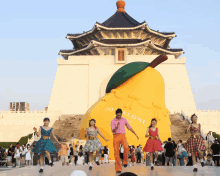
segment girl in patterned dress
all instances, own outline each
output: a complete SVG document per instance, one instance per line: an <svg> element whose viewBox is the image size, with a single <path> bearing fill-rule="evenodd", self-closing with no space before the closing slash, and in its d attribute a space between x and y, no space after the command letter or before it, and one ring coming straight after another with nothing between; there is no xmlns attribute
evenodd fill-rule
<svg viewBox="0 0 220 176"><path fill-rule="evenodd" d="M35 131L37 136L39 137L41 134L41 139L37 142L35 146L32 150L32 152L37 153L35 154L40 154L40 164L41 168L40 168L39 172L43 172L43 160L44 152L49 160L49 165L53 166L51 159L50 153L57 153L57 151L52 142L50 139L50 135L52 134L54 138L57 142L57 143L61 144L57 139L53 132L53 128L51 127L50 129L49 125L50 119L48 118L44 118L43 123L44 121L44 126L42 127L41 125L38 131L37 133L37 130L34 126L34 131Z"/></svg>
<svg viewBox="0 0 220 176"><path fill-rule="evenodd" d="M93 152L97 151L96 152L96 164L99 165L99 150L101 149L103 150L104 148L101 143L97 136L99 134L106 142L110 140L106 139L95 125L96 122L95 119L91 119L89 122L89 126L85 131L85 136L86 138L88 134L88 139L84 147L83 152L85 155L85 152L89 152L89 166L90 164L89 170L92 170L92 162Z"/></svg>
<svg viewBox="0 0 220 176"><path fill-rule="evenodd" d="M162 143L159 136L159 129L155 127L157 122L157 121L155 118L151 120L151 124L147 130L146 133L145 137L148 137L149 136L149 138L146 143L145 147L143 149L144 152L148 152L150 153L151 169L152 170L154 169L153 164L153 154L155 151L155 162L157 166L158 151L163 151L163 149L161 143ZM149 135L148 134L149 132Z"/></svg>
<svg viewBox="0 0 220 176"><path fill-rule="evenodd" d="M197 118L198 118L194 113L191 117L192 124L190 124L187 128L185 133L187 133L190 129L191 135L191 136L184 145L184 148L188 151L192 153L192 157L194 168L194 170L192 171L196 172L198 170L196 166L196 162L195 153L198 152L201 162L202 167L204 167L203 154L202 150L203 151L206 150L206 146L204 144L203 140L201 136L201 125L199 124L197 124Z"/></svg>

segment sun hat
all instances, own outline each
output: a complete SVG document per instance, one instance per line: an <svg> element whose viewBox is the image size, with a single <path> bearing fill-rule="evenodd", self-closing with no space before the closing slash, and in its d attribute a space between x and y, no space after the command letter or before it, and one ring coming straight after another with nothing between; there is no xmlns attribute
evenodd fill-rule
<svg viewBox="0 0 220 176"><path fill-rule="evenodd" d="M87 175L84 171L78 170L74 170L71 174L70 176L87 176Z"/></svg>

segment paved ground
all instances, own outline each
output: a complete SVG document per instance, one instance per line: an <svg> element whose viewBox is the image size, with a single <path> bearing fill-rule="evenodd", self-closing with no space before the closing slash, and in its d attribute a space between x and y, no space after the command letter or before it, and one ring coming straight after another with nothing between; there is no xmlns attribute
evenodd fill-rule
<svg viewBox="0 0 220 176"><path fill-rule="evenodd" d="M119 175L115 173L114 161L108 164L104 164L99 166L93 163L93 170L91 171L88 170L89 166L80 165L76 166L75 165L65 166L61 166L61 162L55 162L53 167L48 166L44 166L44 172L43 174L39 174L39 166L34 166L19 168L10 168L6 169L4 168L0 168L0 176L70 176L71 173L75 170L82 170L86 172L88 176L115 176ZM193 172L193 167L191 166L176 166L172 167L166 166L167 167L161 166L155 166L155 167L154 171L151 171L149 166L145 166L144 164L140 164L140 165L135 164L135 166L131 166L126 168L123 168L122 172L132 172L140 176L194 176L219 176L220 174L220 167L208 166L204 167L198 166L198 172L196 173Z"/></svg>

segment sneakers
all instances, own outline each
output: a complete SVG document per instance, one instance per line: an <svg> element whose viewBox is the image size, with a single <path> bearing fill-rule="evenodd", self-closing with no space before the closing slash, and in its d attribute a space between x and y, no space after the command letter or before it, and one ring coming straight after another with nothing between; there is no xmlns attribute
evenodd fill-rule
<svg viewBox="0 0 220 176"><path fill-rule="evenodd" d="M96 163L97 165L101 165L100 164L97 160Z"/></svg>
<svg viewBox="0 0 220 176"><path fill-rule="evenodd" d="M52 163L48 164L52 167L54 164Z"/></svg>
<svg viewBox="0 0 220 176"><path fill-rule="evenodd" d="M127 166L125 163L124 167L126 168Z"/></svg>
<svg viewBox="0 0 220 176"><path fill-rule="evenodd" d="M193 172L197 172L197 170L199 169L195 168L194 167Z"/></svg>
<svg viewBox="0 0 220 176"><path fill-rule="evenodd" d="M121 173L121 171L117 171L116 173Z"/></svg>
<svg viewBox="0 0 220 176"><path fill-rule="evenodd" d="M155 167L151 166L151 170L154 170L154 168Z"/></svg>
<svg viewBox="0 0 220 176"><path fill-rule="evenodd" d="M43 173L43 169L40 169L39 172L42 173Z"/></svg>
<svg viewBox="0 0 220 176"><path fill-rule="evenodd" d="M92 170L92 166L91 167L90 165L89 170Z"/></svg>

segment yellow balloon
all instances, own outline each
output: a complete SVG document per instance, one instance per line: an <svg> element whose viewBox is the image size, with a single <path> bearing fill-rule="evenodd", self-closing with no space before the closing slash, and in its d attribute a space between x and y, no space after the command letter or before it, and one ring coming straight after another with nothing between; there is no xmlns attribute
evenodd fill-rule
<svg viewBox="0 0 220 176"><path fill-rule="evenodd" d="M101 136L98 136L103 146L108 145L110 150L110 154L109 158L114 159L113 137L113 133L111 131L111 122L115 117L115 111L119 108L121 108L123 112L122 117L126 118L131 126L138 136L139 140L137 138L132 132L125 129L128 145L132 145L136 146L140 144L144 147L148 138L145 138L146 131L150 124L153 117L157 119L157 126L159 130L159 136L162 141L167 140L168 137L171 137L169 112L165 105L164 95L164 81L161 75L158 71L151 67L147 67L142 71L137 74L103 97L98 100L87 112L82 122L80 129L80 135L81 139L85 139L85 130L89 125L89 119L96 119L96 125L100 130L106 139L110 139L107 143Z"/></svg>

